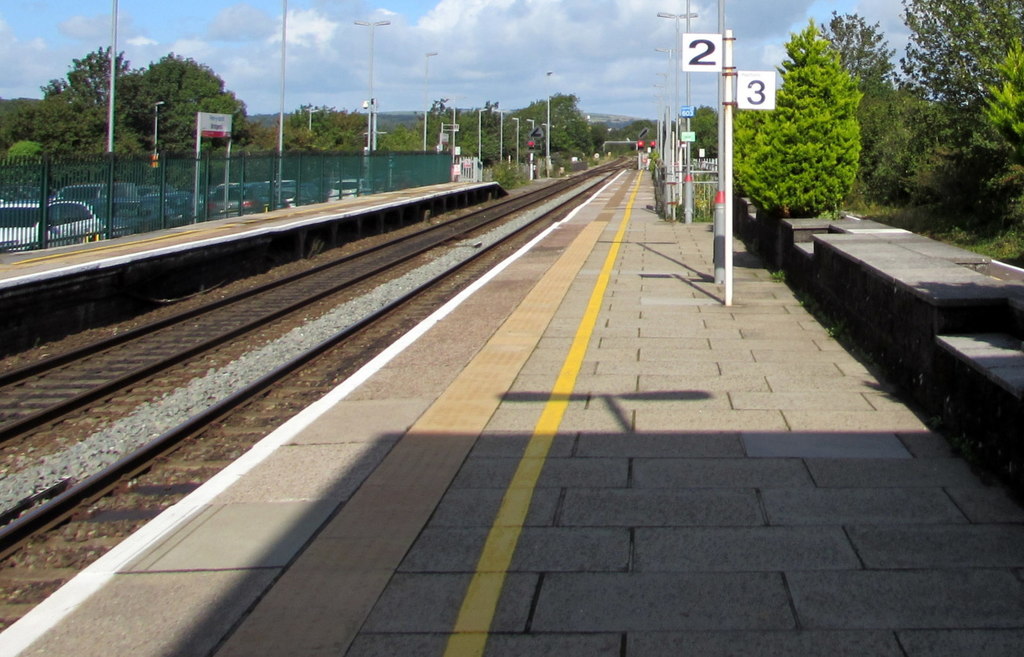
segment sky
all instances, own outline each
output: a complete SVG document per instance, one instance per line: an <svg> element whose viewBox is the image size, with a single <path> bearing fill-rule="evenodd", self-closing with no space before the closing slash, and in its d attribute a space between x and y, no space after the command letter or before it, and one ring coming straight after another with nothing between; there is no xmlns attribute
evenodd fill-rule
<svg viewBox="0 0 1024 657"><path fill-rule="evenodd" d="M423 110L430 100L447 98L459 108L478 108L490 102L512 111L553 94L574 94L583 112L654 118L663 102L674 105L674 72L669 55L656 50L674 48L676 21L658 17L658 13L695 13L689 33L718 33L718 0L371 0L117 0L117 46L133 68L142 68L172 52L210 67L247 106L248 114L277 113L281 105L282 10L287 3L284 106L287 113L306 105L358 112L369 95L372 35L373 89L380 111ZM73 60L110 45L114 0L0 0L0 98L41 98L40 86L67 75ZM742 70L771 70L783 62L785 43L811 19L825 23L833 12L858 14L870 24L878 23L891 48L903 50L907 31L900 18L902 3L892 0L723 0L727 25L736 36L735 65ZM715 105L715 74L692 73L690 105ZM387 21L391 24L372 28L354 23ZM685 90L679 91L680 104L685 104Z"/></svg>

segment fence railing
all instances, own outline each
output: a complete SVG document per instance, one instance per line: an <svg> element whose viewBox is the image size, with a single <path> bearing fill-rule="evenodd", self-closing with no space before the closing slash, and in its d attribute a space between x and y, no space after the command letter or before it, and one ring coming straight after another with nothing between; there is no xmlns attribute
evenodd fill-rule
<svg viewBox="0 0 1024 657"><path fill-rule="evenodd" d="M108 156L76 158L12 158L0 161L0 252L30 250L122 236L223 218L339 199L446 182L451 179L451 156L443 153L377 153L370 155L338 153L239 154L230 156L205 153L199 158L187 156L134 157Z"/></svg>

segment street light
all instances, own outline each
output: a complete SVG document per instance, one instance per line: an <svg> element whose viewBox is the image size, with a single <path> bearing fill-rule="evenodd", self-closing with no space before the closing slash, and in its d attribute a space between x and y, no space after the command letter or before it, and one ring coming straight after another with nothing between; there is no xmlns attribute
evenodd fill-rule
<svg viewBox="0 0 1024 657"><path fill-rule="evenodd" d="M154 104L154 119L153 142L153 154L156 155L158 151L157 145L158 143L158 119L159 115L158 111L160 106L164 105L166 101L159 101Z"/></svg>
<svg viewBox="0 0 1024 657"><path fill-rule="evenodd" d="M429 76L429 61L430 57L437 56L439 52L427 52L425 56L424 94L424 107L423 146L423 151L427 151L427 125L430 107L429 104L429 88L428 84Z"/></svg>
<svg viewBox="0 0 1024 657"><path fill-rule="evenodd" d="M109 56L109 82L108 105L108 120L107 153L114 153L114 117L115 95L116 67L117 33L118 11L118 4L117 0L113 0L112 5L111 34L111 46Z"/></svg>
<svg viewBox="0 0 1024 657"><path fill-rule="evenodd" d="M370 27L370 38L369 45L370 49L369 64L369 90L368 121L367 152L372 153L376 147L376 101L374 97L373 86L374 50L374 40L375 28L390 25L390 21L385 20L376 22L362 21L353 21L356 25Z"/></svg>
<svg viewBox="0 0 1024 657"><path fill-rule="evenodd" d="M692 223L693 215L692 192L692 180L690 170L689 142L686 142L684 154L677 154L678 140L673 140L671 165L673 169L672 176L673 180L678 180L678 173L676 169L680 160L685 158L686 164L686 200L684 206L684 220L687 224ZM659 12L658 17L675 20L675 45L676 59L680 59L681 51L681 20L686 20L686 32L690 31L690 19L699 16L695 13L690 13L690 1L687 0L685 14L676 14L665 12ZM681 67L681 63L677 61L674 67L675 74L673 103L676 131L679 132L679 71ZM689 105L689 72L686 76L687 90L687 105ZM689 118L685 118L686 130L690 127Z"/></svg>
<svg viewBox="0 0 1024 657"><path fill-rule="evenodd" d="M518 166L520 159L520 119L519 117L512 117L512 120L515 121L516 127L516 165Z"/></svg>
<svg viewBox="0 0 1024 657"><path fill-rule="evenodd" d="M282 203L283 156L284 119L286 78L286 45L288 5L286 0L282 0L282 22L280 68L280 91L277 151L277 160L276 201L274 208L280 207Z"/></svg>
<svg viewBox="0 0 1024 657"><path fill-rule="evenodd" d="M546 74L547 98L547 117L545 134L546 142L546 164L547 178L551 177L550 137L551 127L551 100L549 82L553 72L549 70Z"/></svg>

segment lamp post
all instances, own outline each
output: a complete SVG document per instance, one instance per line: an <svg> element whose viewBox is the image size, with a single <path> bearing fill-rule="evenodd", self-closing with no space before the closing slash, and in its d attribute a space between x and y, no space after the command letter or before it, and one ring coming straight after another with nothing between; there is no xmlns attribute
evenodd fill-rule
<svg viewBox="0 0 1024 657"><path fill-rule="evenodd" d="M284 121L286 76L286 49L288 0L282 0L282 22L280 68L280 94L277 149L277 178L274 208L282 206L283 154Z"/></svg>
<svg viewBox="0 0 1024 657"><path fill-rule="evenodd" d="M438 52L429 52L425 54L424 94L424 109L423 143L422 150L427 151L427 126L430 108L429 103L429 62L430 58L439 54Z"/></svg>
<svg viewBox="0 0 1024 657"><path fill-rule="evenodd" d="M690 13L688 0L686 12L682 14L676 14L665 12L659 12L658 17L675 20L675 44L673 48L676 61L681 55L681 20L686 19L689 31L689 20L698 16L694 13ZM679 117L679 72L682 64L677 60L673 67L675 76L674 83L673 104L674 108L672 114L676 136L680 132ZM678 165L684 156L677 151L679 142L678 138L672 138L671 143L671 150L672 154L671 161L672 170L671 174L673 181L678 181L679 177ZM692 223L692 185L688 190L686 207L684 213L686 223ZM687 177L689 177L689 165L687 161ZM689 119L686 119L687 129L689 128ZM688 161L688 144L686 150Z"/></svg>
<svg viewBox="0 0 1024 657"><path fill-rule="evenodd" d="M520 158L520 117L512 117L512 120L515 121L516 127L516 164L518 165Z"/></svg>
<svg viewBox="0 0 1024 657"><path fill-rule="evenodd" d="M117 30L118 14L118 4L117 0L113 0L112 5L111 32L111 46L109 56L109 79L108 112L107 153L114 153L114 117L116 73Z"/></svg>
<svg viewBox="0 0 1024 657"><path fill-rule="evenodd" d="M369 60L369 84L368 119L367 152L372 153L376 147L376 101L373 90L374 52L374 42L375 28L390 25L390 21L385 20L376 22L362 21L355 21L356 25L370 27L370 38L369 45L370 49Z"/></svg>
<svg viewBox="0 0 1024 657"><path fill-rule="evenodd" d="M153 142L153 154L156 155L158 151L158 127L159 107L165 104L165 101L159 101L154 104L154 119Z"/></svg>
<svg viewBox="0 0 1024 657"><path fill-rule="evenodd" d="M551 100L549 82L553 72L549 70L546 74L547 88L547 114L545 135L546 143L545 152L546 150L546 167L547 177L551 177L550 135L551 129Z"/></svg>

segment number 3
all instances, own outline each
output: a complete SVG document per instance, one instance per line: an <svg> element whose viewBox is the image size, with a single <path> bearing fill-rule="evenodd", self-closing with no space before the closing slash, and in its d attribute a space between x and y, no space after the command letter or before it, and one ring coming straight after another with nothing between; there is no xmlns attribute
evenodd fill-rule
<svg viewBox="0 0 1024 657"><path fill-rule="evenodd" d="M756 89L755 96L746 98L748 102L753 105L761 105L766 101L765 88L765 83L761 80L751 80L746 87L749 89Z"/></svg>

